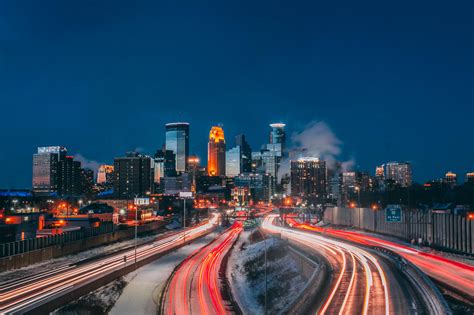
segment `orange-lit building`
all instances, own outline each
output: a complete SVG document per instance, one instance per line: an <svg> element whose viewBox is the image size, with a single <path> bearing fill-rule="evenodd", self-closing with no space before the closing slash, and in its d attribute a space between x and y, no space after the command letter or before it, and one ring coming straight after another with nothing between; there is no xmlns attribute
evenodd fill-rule
<svg viewBox="0 0 474 315"><path fill-rule="evenodd" d="M212 126L210 133L208 147L208 174L211 176L221 176L225 175L225 169L226 147L223 128L218 126Z"/></svg>
<svg viewBox="0 0 474 315"><path fill-rule="evenodd" d="M114 174L114 166L112 165L100 165L98 169L97 178L97 184L101 184L108 183L112 182Z"/></svg>
<svg viewBox="0 0 474 315"><path fill-rule="evenodd" d="M474 183L474 172L470 172L466 174L466 182L469 183Z"/></svg>
<svg viewBox="0 0 474 315"><path fill-rule="evenodd" d="M455 185L457 182L457 175L454 173L450 171L445 174L445 176L444 181L448 184L450 184Z"/></svg>

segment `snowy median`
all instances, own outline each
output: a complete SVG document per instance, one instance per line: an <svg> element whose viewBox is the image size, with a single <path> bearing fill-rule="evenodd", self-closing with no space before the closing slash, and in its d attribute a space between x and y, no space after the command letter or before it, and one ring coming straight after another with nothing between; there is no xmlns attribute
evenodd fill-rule
<svg viewBox="0 0 474 315"><path fill-rule="evenodd" d="M305 288L308 280L307 274L301 267L301 263L295 259L295 255L291 254L287 242L273 237L268 238L264 241L259 230L245 231L235 245L228 262L227 275L234 298L239 305L244 314L265 314L265 291L267 291L267 312L285 313ZM265 248L267 252L266 276L267 282L265 280Z"/></svg>

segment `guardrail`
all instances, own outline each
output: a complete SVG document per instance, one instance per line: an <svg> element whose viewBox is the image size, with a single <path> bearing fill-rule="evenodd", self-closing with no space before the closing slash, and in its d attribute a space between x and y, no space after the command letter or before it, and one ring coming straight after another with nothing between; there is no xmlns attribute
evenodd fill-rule
<svg viewBox="0 0 474 315"><path fill-rule="evenodd" d="M405 274L412 285L420 293L419 296L426 308L428 314L437 314L441 315L446 314L446 315L453 314L448 304L439 290L436 286L419 268L396 253L386 248L380 247L372 247L373 249L386 255L396 262L398 269Z"/></svg>

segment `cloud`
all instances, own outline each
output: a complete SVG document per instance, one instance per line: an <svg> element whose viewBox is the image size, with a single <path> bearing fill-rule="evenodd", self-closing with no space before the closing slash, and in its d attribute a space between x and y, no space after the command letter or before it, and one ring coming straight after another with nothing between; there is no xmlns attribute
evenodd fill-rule
<svg viewBox="0 0 474 315"><path fill-rule="evenodd" d="M353 159L346 161L338 161L338 157L342 151L342 142L325 122L319 121L313 121L308 123L302 131L293 133L291 137L292 146L290 147L290 151L296 152L293 158L306 157L317 157L326 161L328 168L338 171L344 171L349 170L353 167L354 163ZM289 174L290 170L290 160L289 158L282 161L278 178L285 174Z"/></svg>
<svg viewBox="0 0 474 315"><path fill-rule="evenodd" d="M81 167L87 169L91 169L92 171L93 169L95 176L100 165L105 164L94 160L90 160L86 158L82 155L78 153L74 155L74 159L81 162Z"/></svg>

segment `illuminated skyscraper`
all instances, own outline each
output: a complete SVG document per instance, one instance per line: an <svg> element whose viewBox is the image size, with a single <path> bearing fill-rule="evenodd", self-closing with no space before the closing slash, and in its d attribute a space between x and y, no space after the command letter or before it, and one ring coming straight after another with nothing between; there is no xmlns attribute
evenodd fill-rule
<svg viewBox="0 0 474 315"><path fill-rule="evenodd" d="M291 194L296 197L304 197L315 198L320 200L326 198L327 190L327 175L326 162L315 158L301 158L295 161L291 161Z"/></svg>
<svg viewBox="0 0 474 315"><path fill-rule="evenodd" d="M57 192L58 178L58 165L59 161L65 158L67 151L65 147L59 146L51 146L47 147L38 147L37 153L33 155L33 172L32 181L33 191L38 194L44 194L48 195Z"/></svg>
<svg viewBox="0 0 474 315"><path fill-rule="evenodd" d="M268 147L267 148L267 149L277 151L279 151L280 155L281 156L285 150L286 138L286 134L284 129L286 125L282 123L274 123L269 125L271 128L269 140L269 144L274 146Z"/></svg>
<svg viewBox="0 0 474 315"><path fill-rule="evenodd" d="M467 173L466 174L466 180L465 178L466 183L474 183L474 172L469 172Z"/></svg>
<svg viewBox="0 0 474 315"><path fill-rule="evenodd" d="M170 123L166 124L166 150L171 150L176 156L176 172L184 172L187 170L187 166L189 153L189 123L185 122L178 122L174 123Z"/></svg>
<svg viewBox="0 0 474 315"><path fill-rule="evenodd" d="M225 175L226 157L226 147L223 128L216 126L212 126L210 133L208 147L208 174L211 176L220 176Z"/></svg>
<svg viewBox="0 0 474 315"><path fill-rule="evenodd" d="M151 185L153 178L151 171L151 157L140 155L135 152L130 152L124 157L119 157L114 159L114 171L115 175L114 182L114 193L118 199L123 199L132 198L136 195L144 196L151 191Z"/></svg>
<svg viewBox="0 0 474 315"><path fill-rule="evenodd" d="M457 181L457 175L454 173L449 171L445 174L445 178L444 179L445 183L452 185L456 185Z"/></svg>
<svg viewBox="0 0 474 315"><path fill-rule="evenodd" d="M390 162L384 165L385 173L385 180L391 180L402 187L407 187L411 186L412 182L412 171L411 164L407 162Z"/></svg>
<svg viewBox="0 0 474 315"><path fill-rule="evenodd" d="M245 135L241 134L240 134L235 137L236 146L239 146L241 151L241 173L245 173L253 171L252 170L252 151L250 146L246 140Z"/></svg>
<svg viewBox="0 0 474 315"><path fill-rule="evenodd" d="M242 173L241 167L241 163L242 155L241 148L240 146L236 146L233 148L229 149L226 153L226 176L230 177L234 177Z"/></svg>
<svg viewBox="0 0 474 315"><path fill-rule="evenodd" d="M74 161L73 156L67 156L58 161L57 176L57 194L62 197L69 196L76 196L81 195L82 191L81 186L81 163L78 161Z"/></svg>

